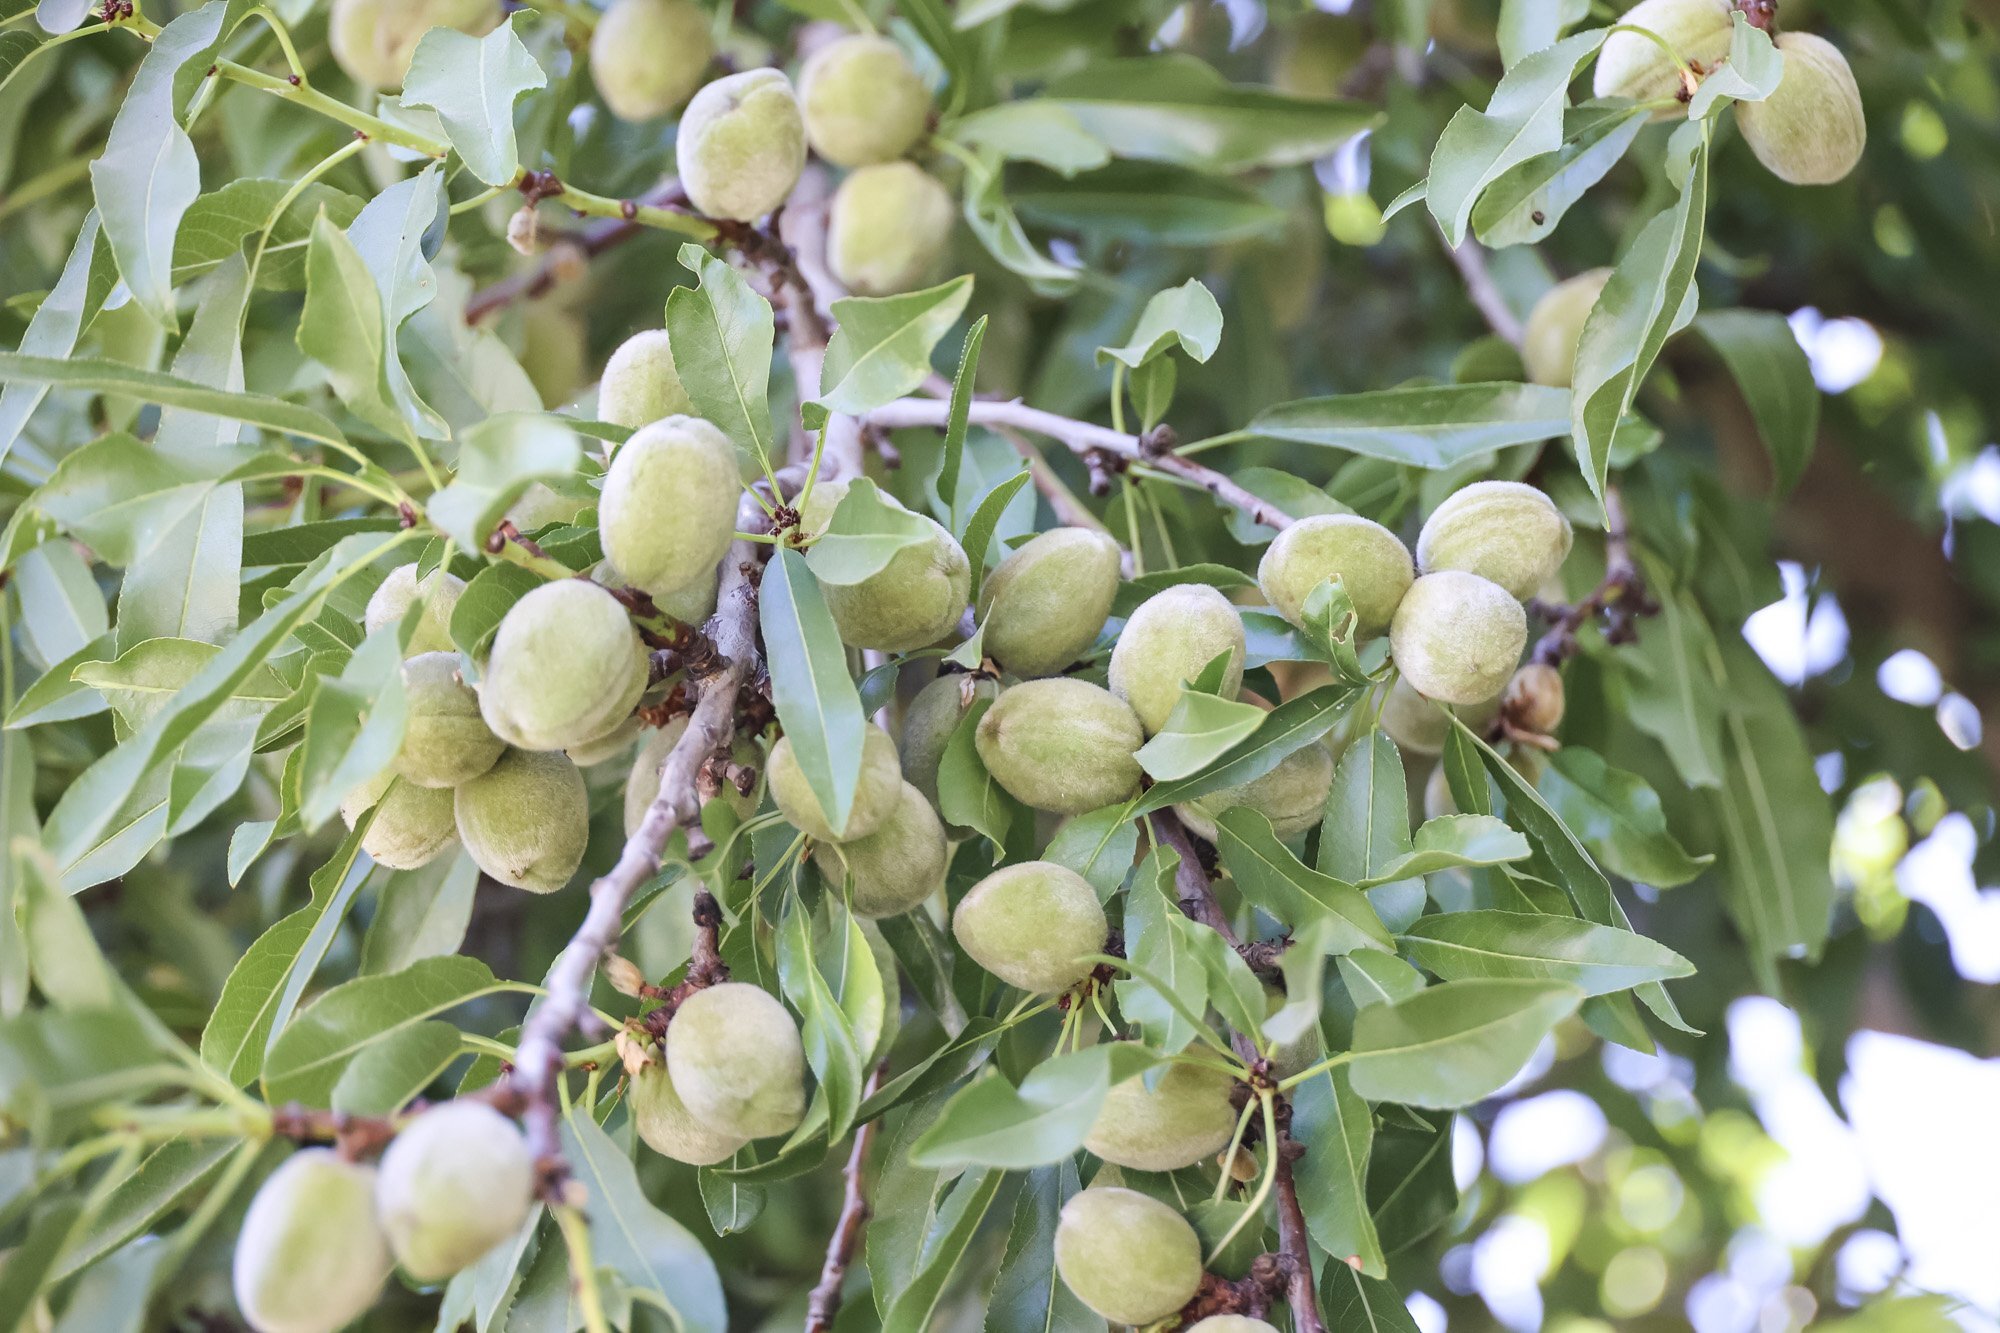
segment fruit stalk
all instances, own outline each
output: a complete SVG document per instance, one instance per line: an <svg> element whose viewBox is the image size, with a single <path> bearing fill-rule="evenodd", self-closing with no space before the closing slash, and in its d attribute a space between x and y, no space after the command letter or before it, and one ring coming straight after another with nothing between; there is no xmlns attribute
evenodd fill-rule
<svg viewBox="0 0 2000 1333"><path fill-rule="evenodd" d="M847 1270L857 1253L871 1210L865 1194L865 1174L868 1156L880 1124L879 1118L865 1122L856 1131L849 1157L843 1171L844 1187L842 1208L829 1240L819 1281L809 1294L805 1333L829 1333L840 1309ZM873 1096L880 1086L887 1066L885 1061L876 1065L863 1089L863 1101Z"/></svg>

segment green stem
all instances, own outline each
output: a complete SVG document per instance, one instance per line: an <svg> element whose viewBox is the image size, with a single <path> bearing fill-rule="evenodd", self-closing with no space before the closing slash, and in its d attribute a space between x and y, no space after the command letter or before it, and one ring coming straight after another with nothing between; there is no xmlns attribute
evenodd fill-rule
<svg viewBox="0 0 2000 1333"><path fill-rule="evenodd" d="M1176 455L1185 457L1232 444L1258 438L1255 432L1247 430L1238 430L1203 438L1178 447L1173 451Z"/></svg>
<svg viewBox="0 0 2000 1333"><path fill-rule="evenodd" d="M249 266L250 283L253 287L272 232L285 213L307 188L341 163L356 155L366 147L367 140L355 139L334 151L312 167L294 183L280 199L268 216L261 230L257 246Z"/></svg>
<svg viewBox="0 0 2000 1333"><path fill-rule="evenodd" d="M19 188L0 197L0 221L47 197L54 195L88 175L93 156L89 155L73 156L24 182Z"/></svg>
<svg viewBox="0 0 2000 1333"><path fill-rule="evenodd" d="M431 158L442 159L450 152L450 144L432 139L355 108L312 87L302 80L295 84L288 79L264 73L233 61L223 60L215 64L219 74L234 81L272 94L313 110L353 129L371 140L401 147Z"/></svg>
<svg viewBox="0 0 2000 1333"><path fill-rule="evenodd" d="M516 565L551 581L573 577L575 572L559 561L545 555L536 555L515 541L503 541L497 554L498 558L504 562Z"/></svg>
<svg viewBox="0 0 2000 1333"><path fill-rule="evenodd" d="M560 1204L551 1208L568 1249L573 1289L586 1333L611 1333L611 1327L605 1311L596 1273L588 1224L579 1209L567 1204Z"/></svg>
<svg viewBox="0 0 2000 1333"><path fill-rule="evenodd" d="M1613 33L1626 33L1642 36L1660 48L1669 58L1684 78L1693 81L1698 79L1697 75L1668 41L1658 33L1639 25L1620 23L1611 26L1609 31Z"/></svg>
<svg viewBox="0 0 2000 1333"><path fill-rule="evenodd" d="M1238 1151L1241 1146L1249 1122L1256 1109L1256 1103L1246 1101L1227 1149L1222 1157L1223 1166L1211 1201L1215 1203L1221 1203L1226 1196L1228 1188L1234 1179L1232 1168Z"/></svg>
<svg viewBox="0 0 2000 1333"><path fill-rule="evenodd" d="M1350 1051L1338 1053L1294 1075L1284 1079L1277 1085L1280 1092L1288 1091L1294 1087L1332 1069L1349 1062L1354 1054Z"/></svg>
<svg viewBox="0 0 2000 1333"><path fill-rule="evenodd" d="M615 199L564 184L560 193L550 197L561 205L585 216L628 221L655 229L684 235L704 242L712 240L718 235L718 228L706 219L673 209Z"/></svg>
<svg viewBox="0 0 2000 1333"><path fill-rule="evenodd" d="M1124 419L1124 388L1126 367L1122 361L1116 361L1113 365L1110 393L1110 410L1113 430L1120 435L1126 434Z"/></svg>
<svg viewBox="0 0 2000 1333"><path fill-rule="evenodd" d="M1275 1181L1279 1145L1273 1097L1269 1091L1259 1093L1266 1146L1266 1161L1257 1193L1230 1227L1211 1249L1206 1261L1211 1266L1252 1217L1259 1217Z"/></svg>

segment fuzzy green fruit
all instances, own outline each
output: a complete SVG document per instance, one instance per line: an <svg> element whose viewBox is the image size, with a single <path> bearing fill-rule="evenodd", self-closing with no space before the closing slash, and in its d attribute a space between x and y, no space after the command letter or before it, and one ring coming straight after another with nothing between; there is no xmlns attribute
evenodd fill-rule
<svg viewBox="0 0 2000 1333"><path fill-rule="evenodd" d="M856 295L878 297L916 290L934 273L948 245L957 215L952 198L943 185L914 164L900 161L865 166L850 173L835 192L829 211L828 264L840 282Z"/></svg>
<svg viewBox="0 0 2000 1333"><path fill-rule="evenodd" d="M753 984L725 983L697 991L678 1007L667 1027L666 1062L675 1090L691 1115L713 1132L759 1138L790 1133L804 1116L804 1051L797 1025L779 1001Z"/></svg>
<svg viewBox="0 0 2000 1333"><path fill-rule="evenodd" d="M1051 993L1065 990L1087 978L1096 967L1087 957L1103 951L1108 935L1108 920L1091 884L1073 871L1053 862L1029 861L998 869L974 885L957 904L951 926L959 947L980 966L1003 981L1030 992Z"/></svg>
<svg viewBox="0 0 2000 1333"><path fill-rule="evenodd" d="M663 329L641 331L622 343L607 360L598 389L598 419L635 430L664 418L693 415L694 407L678 375L668 333Z"/></svg>
<svg viewBox="0 0 2000 1333"><path fill-rule="evenodd" d="M374 1196L377 1172L369 1165L346 1161L330 1148L307 1148L294 1153L261 1184L244 1217L232 1262L234 1297L244 1318L257 1333L334 1333L372 1307L393 1264L386 1237L377 1221Z"/></svg>
<svg viewBox="0 0 2000 1333"><path fill-rule="evenodd" d="M954 673L937 677L914 696L905 711L900 746L901 765L905 776L935 808L938 802L938 773L949 741L976 698L995 699L1000 691L997 682L990 679Z"/></svg>
<svg viewBox="0 0 2000 1333"><path fill-rule="evenodd" d="M354 81L372 88L397 88L403 83L419 42L430 28L442 26L479 36L493 29L501 19L500 6L492 0L333 0L327 33L335 61Z"/></svg>
<svg viewBox="0 0 2000 1333"><path fill-rule="evenodd" d="M615 117L628 121L645 121L664 115L685 103L698 87L714 53L710 19L701 9L685 0L617 0L596 20L589 46L591 76L600 95Z"/></svg>
<svg viewBox="0 0 2000 1333"><path fill-rule="evenodd" d="M1234 1081L1226 1072L1179 1063L1166 1070L1155 1089L1147 1090L1143 1074L1112 1086L1083 1146L1105 1161L1139 1171L1169 1171L1191 1166L1222 1151L1232 1138L1238 1114L1230 1101Z"/></svg>
<svg viewBox="0 0 2000 1333"><path fill-rule="evenodd" d="M1067 526L1041 533L1009 554L987 577L979 595L978 620L984 627L984 653L1013 674L1025 677L1046 676L1063 670L1092 647L1107 619L1120 582L1120 552L1116 541L1103 531Z"/></svg>
<svg viewBox="0 0 2000 1333"><path fill-rule="evenodd" d="M655 605L666 615L683 624L698 627L703 625L715 612L719 590L719 576L705 576L682 588L666 594L654 595Z"/></svg>
<svg viewBox="0 0 2000 1333"><path fill-rule="evenodd" d="M1263 1320L1232 1314L1224 1314L1206 1317L1189 1326L1184 1333L1279 1333L1275 1326Z"/></svg>
<svg viewBox="0 0 2000 1333"><path fill-rule="evenodd" d="M622 604L601 586L583 579L564 579L539 586L520 599L501 620L479 688L482 715L495 734L512 745L529 750L555 751L601 738L631 714L649 682L649 657Z"/></svg>
<svg viewBox="0 0 2000 1333"><path fill-rule="evenodd" d="M888 652L903 652L930 645L958 626L970 593L970 564L961 546L945 527L925 517L931 540L901 548L881 570L856 584L822 586L822 592L843 641L851 646ZM849 487L844 481L816 486L801 516L801 524L808 532L825 532ZM884 502L902 507L884 493Z"/></svg>
<svg viewBox="0 0 2000 1333"><path fill-rule="evenodd" d="M1331 577L1340 576L1357 613L1359 638L1375 637L1387 629L1396 607L1415 576L1410 554L1398 537L1381 525L1356 515L1314 515L1295 522L1273 540L1259 563L1258 580L1267 601L1290 623L1303 627L1305 602L1316 587Z"/></svg>
<svg viewBox="0 0 2000 1333"><path fill-rule="evenodd" d="M1146 737L1132 708L1105 689L1074 678L1058 677L1024 682L1005 689L980 721L975 736L976 750L991 776L1009 793L1034 809L1076 815L1127 799L1136 788L1142 771L1135 756Z"/></svg>
<svg viewBox="0 0 2000 1333"><path fill-rule="evenodd" d="M371 634L390 624L400 621L413 603L421 601L424 605L405 651L406 657L428 652L456 652L449 630L449 624L465 582L439 567L420 580L416 563L410 563L391 570L369 599L364 614L364 629Z"/></svg>
<svg viewBox="0 0 2000 1333"><path fill-rule="evenodd" d="M836 165L851 168L887 162L905 155L926 133L932 106L931 93L900 47L880 36L848 35L829 43L810 56L801 70L799 99L802 105L806 133L815 152Z"/></svg>
<svg viewBox="0 0 2000 1333"><path fill-rule="evenodd" d="M697 417L671 416L643 426L618 449L607 472L599 507L599 529L605 556L628 582L650 593L670 593L710 578L733 539L738 501L742 491L736 447L714 425Z"/></svg>
<svg viewBox="0 0 2000 1333"><path fill-rule="evenodd" d="M1570 522L1543 491L1519 482L1489 480L1470 484L1444 499L1424 523L1417 545L1417 560L1425 574L1451 569L1476 574L1499 585L1518 600L1527 598L1556 574L1571 548L1573 537Z"/></svg>
<svg viewBox="0 0 2000 1333"><path fill-rule="evenodd" d="M534 1204L534 1169L527 1143L513 1121L482 1101L452 1100L425 1111L396 1135L382 1156L376 1192L377 1213L397 1261L410 1276L424 1283L449 1278L519 1232Z"/></svg>
<svg viewBox="0 0 2000 1333"><path fill-rule="evenodd" d="M591 740L566 747L564 753L580 768L587 768L619 756L631 747L646 725L635 715L621 721L610 730Z"/></svg>
<svg viewBox="0 0 2000 1333"><path fill-rule="evenodd" d="M1446 708L1424 697L1404 677L1398 676L1384 695L1379 717L1381 727L1405 754L1430 756L1442 753L1451 729L1450 714L1455 714L1476 732L1483 732L1499 712L1501 700L1498 695L1474 705Z"/></svg>
<svg viewBox="0 0 2000 1333"><path fill-rule="evenodd" d="M663 1064L648 1062L632 1080L631 1110L640 1138L655 1151L675 1161L698 1166L711 1166L728 1160L750 1141L748 1137L714 1131L695 1118L677 1093L670 1076Z"/></svg>
<svg viewBox="0 0 2000 1333"><path fill-rule="evenodd" d="M943 824L922 792L904 780L895 809L881 826L867 836L841 843L816 843L812 859L837 892L851 881L847 897L853 912L866 918L883 918L911 911L929 898L943 882L949 854Z"/></svg>
<svg viewBox="0 0 2000 1333"><path fill-rule="evenodd" d="M682 115L677 132L676 155L681 182L698 211L712 218L750 222L771 212L788 196L799 178L806 156L805 134L798 101L786 76L776 69L758 68L717 79L697 92Z"/></svg>
<svg viewBox="0 0 2000 1333"><path fill-rule="evenodd" d="M1118 1187L1097 1187L1078 1192L1063 1206L1054 1238L1054 1261L1066 1287L1091 1310L1114 1323L1138 1326L1166 1318L1187 1303L1199 1288L1203 1269L1200 1241L1192 1226L1169 1206L1139 1191Z"/></svg>
<svg viewBox="0 0 2000 1333"><path fill-rule="evenodd" d="M1485 578L1458 570L1445 570L1418 578L1398 610L1390 633L1393 662L1415 690L1426 697L1446 704L1473 705L1491 698L1505 687L1526 644L1526 618L1520 602L1505 589Z"/></svg>
<svg viewBox="0 0 2000 1333"><path fill-rule="evenodd" d="M868 723L864 735L861 771L845 829L835 829L799 764L789 738L782 738L772 747L767 766L769 786L774 801L787 820L814 839L822 841L856 840L872 834L890 818L901 798L902 777L893 740L878 727Z"/></svg>
<svg viewBox="0 0 2000 1333"><path fill-rule="evenodd" d="M1216 588L1203 584L1183 584L1167 588L1141 604L1127 621L1112 652L1108 673L1110 689L1132 707L1148 736L1160 731L1181 695L1183 683L1194 680L1217 655L1229 654L1220 692L1223 698L1234 699L1241 685L1246 642L1244 628L1238 610Z"/></svg>
<svg viewBox="0 0 2000 1333"><path fill-rule="evenodd" d="M1522 359L1530 382L1560 388L1570 387L1581 334L1586 321L1614 270L1608 267L1595 268L1556 284L1542 295L1531 310L1523 329Z"/></svg>
<svg viewBox="0 0 2000 1333"><path fill-rule="evenodd" d="M519 361L544 405L552 410L570 401L585 385L589 374L586 359L587 327L579 315L546 302L538 301L527 304L521 314L521 349Z"/></svg>
<svg viewBox="0 0 2000 1333"><path fill-rule="evenodd" d="M1786 32L1774 39L1784 63L1784 74L1776 90L1763 102L1736 102L1735 114L1744 139L1760 162L1781 179L1795 185L1829 185L1846 177L1860 161L1866 142L1866 122L1859 92L1848 62L1835 45L1812 33Z"/></svg>
<svg viewBox="0 0 2000 1333"><path fill-rule="evenodd" d="M515 750L506 754L486 773L456 789L455 815L458 832L474 861L483 872L502 883L539 893L553 892L567 884L582 861L590 830L586 786L576 765L562 753Z"/></svg>
<svg viewBox="0 0 2000 1333"><path fill-rule="evenodd" d="M1280 842L1292 840L1320 823L1335 768L1334 754L1324 745L1307 745L1287 756L1268 773L1244 783L1207 794L1175 808L1187 826L1211 842L1217 838L1216 821L1226 810L1244 805L1266 816Z"/></svg>
<svg viewBox="0 0 2000 1333"><path fill-rule="evenodd" d="M1617 19L1619 24L1644 29L1656 35L1699 75L1706 75L1727 57L1733 37L1733 0L1641 0ZM1637 32L1611 32L1598 52L1593 78L1594 97L1620 97L1642 102L1677 98L1684 90L1679 70L1661 44ZM1685 116L1684 108L1678 105L1655 111L1655 120Z"/></svg>
<svg viewBox="0 0 2000 1333"><path fill-rule="evenodd" d="M360 845L379 865L398 870L415 869L432 861L449 846L457 834L452 816L453 794L450 789L428 788L397 777L393 770L388 770L352 791L342 803L340 813L349 829L355 826L361 814L373 807L374 815Z"/></svg>
<svg viewBox="0 0 2000 1333"><path fill-rule="evenodd" d="M482 719L477 693L461 680L457 653L427 652L408 658L402 667L407 712L403 739L393 766L408 781L422 787L452 788L488 770L506 747Z"/></svg>

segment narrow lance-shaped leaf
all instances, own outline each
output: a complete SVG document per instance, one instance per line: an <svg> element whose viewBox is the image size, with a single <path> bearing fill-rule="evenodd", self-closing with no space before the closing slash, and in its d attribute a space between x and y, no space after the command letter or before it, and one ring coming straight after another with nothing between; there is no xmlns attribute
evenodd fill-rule
<svg viewBox="0 0 2000 1333"><path fill-rule="evenodd" d="M845 651L823 596L802 555L781 547L768 565L760 590L759 618L768 657L774 705L798 763L834 830L844 829L852 808L859 779L866 722L854 682L848 673Z"/></svg>
<svg viewBox="0 0 2000 1333"><path fill-rule="evenodd" d="M1534 443L1561 435L1569 428L1570 398L1565 390L1515 383L1484 383L1402 388L1294 401L1263 410L1248 425L1245 431L1260 438L1330 448L1422 468L1439 469L1510 446Z"/></svg>
<svg viewBox="0 0 2000 1333"><path fill-rule="evenodd" d="M1693 326L1711 345L1729 369L1745 399L1771 459L1778 493L1789 492L1802 476L1816 441L1821 402L1810 363L1786 319L1775 312L1723 309L1698 315Z"/></svg>
<svg viewBox="0 0 2000 1333"><path fill-rule="evenodd" d="M833 314L839 325L827 348L816 410L854 415L865 413L916 389L931 372L931 357L938 343L960 317L972 293L973 278L965 276L922 291L881 298L848 298L834 303ZM808 425L817 427L819 420L808 417Z"/></svg>
<svg viewBox="0 0 2000 1333"><path fill-rule="evenodd" d="M1518 1073L1553 1026L1578 1008L1584 992L1568 984L1536 980L1479 980L1442 983L1396 1003L1369 1006L1356 1014L1352 1054L1346 1065L1356 1092L1368 1099L1426 1108L1451 1109L1472 1104L1496 1092Z"/></svg>
<svg viewBox="0 0 2000 1333"><path fill-rule="evenodd" d="M1226 810L1217 821L1217 845L1225 867L1247 899L1286 925L1302 929L1321 923L1331 932L1325 944L1326 953L1344 954L1357 949L1392 947L1389 933L1366 896L1351 884L1305 866L1275 837L1267 817L1245 805Z"/></svg>
<svg viewBox="0 0 2000 1333"><path fill-rule="evenodd" d="M1635 933L1567 917L1488 910L1476 910L1426 917L1413 924L1402 938L1403 947L1418 964L1448 981L1481 978L1537 978L1571 983L1590 995L1604 995L1654 981L1690 975L1694 967L1667 947Z"/></svg>
<svg viewBox="0 0 2000 1333"><path fill-rule="evenodd" d="M85 214L69 256L53 290L37 306L17 350L20 355L61 361L74 348L84 320L84 307L91 257L99 232L98 214L94 209ZM47 381L14 380L0 390L0 460L4 460L49 389Z"/></svg>
<svg viewBox="0 0 2000 1333"><path fill-rule="evenodd" d="M665 319L674 352L676 370L698 415L712 422L768 470L773 436L767 392L775 321L769 303L724 261L691 242L680 249L678 261L698 278L698 286L674 288L668 296Z"/></svg>
<svg viewBox="0 0 2000 1333"><path fill-rule="evenodd" d="M514 125L514 103L523 94L546 86L547 78L515 31L513 16L484 37L475 37L445 26L432 27L418 42L403 86L402 104L436 109L448 139L473 175L492 187L508 185L520 170Z"/></svg>

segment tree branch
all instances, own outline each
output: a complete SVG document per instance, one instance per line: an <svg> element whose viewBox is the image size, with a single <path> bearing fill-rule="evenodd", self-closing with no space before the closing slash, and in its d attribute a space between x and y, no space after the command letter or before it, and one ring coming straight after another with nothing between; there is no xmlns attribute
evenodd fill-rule
<svg viewBox="0 0 2000 1333"><path fill-rule="evenodd" d="M830 311L832 302L844 295L826 267L827 213L831 186L825 168L809 163L779 219L779 236L791 254L776 295L785 302L787 349L801 401L816 398L827 386L822 383L825 352L834 328ZM820 476L829 480L861 476L863 468L863 444L860 424L851 417L835 414L826 423L826 443Z"/></svg>
<svg viewBox="0 0 2000 1333"><path fill-rule="evenodd" d="M829 1333L841 1306L846 1273L858 1251L871 1210L865 1195L865 1174L868 1155L880 1123L879 1118L859 1125L843 1174L844 1188L842 1209L828 1243L819 1281L809 1294L805 1333ZM879 1089L887 1066L884 1061L873 1069L862 1094L864 1101Z"/></svg>
<svg viewBox="0 0 2000 1333"><path fill-rule="evenodd" d="M1577 631L1602 615L1605 619L1605 639L1611 644L1630 643L1636 638L1636 618L1658 612L1659 608L1646 591L1642 574L1632 554L1628 517L1617 487L1606 486L1604 501L1607 518L1605 574L1589 595L1573 606L1551 605L1535 600L1530 609L1552 620L1552 627L1538 640L1529 658L1534 663L1558 667L1577 651Z"/></svg>
<svg viewBox="0 0 2000 1333"><path fill-rule="evenodd" d="M1274 1151L1280 1256L1287 1271L1287 1301L1292 1311L1294 1333L1327 1333L1319 1312L1307 1230L1293 1177L1292 1162L1299 1149L1287 1131L1281 1131L1281 1138Z"/></svg>
<svg viewBox="0 0 2000 1333"><path fill-rule="evenodd" d="M1518 350L1524 343L1524 324L1504 298L1487 265L1485 248L1469 236L1454 249L1439 231L1439 240L1461 275L1469 296L1494 333Z"/></svg>
<svg viewBox="0 0 2000 1333"><path fill-rule="evenodd" d="M1243 511L1259 524L1282 530L1292 524L1292 517L1220 473L1170 451L1170 436L1157 429L1144 436L1127 435L1101 426L1037 409L1017 401L976 401L970 404L970 422L978 425L1024 431L1058 441L1082 457L1105 453L1127 464L1137 464L1208 491L1220 502ZM910 427L943 427L948 423L949 403L925 399L905 397L867 413L867 424L886 429Z"/></svg>

